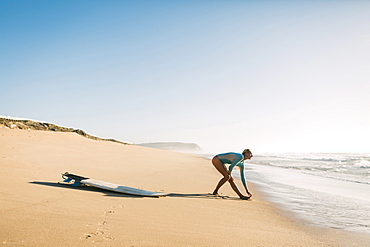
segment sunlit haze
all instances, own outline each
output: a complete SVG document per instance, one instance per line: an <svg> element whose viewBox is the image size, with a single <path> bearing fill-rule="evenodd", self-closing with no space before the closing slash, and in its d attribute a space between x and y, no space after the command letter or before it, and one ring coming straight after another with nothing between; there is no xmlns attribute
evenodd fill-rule
<svg viewBox="0 0 370 247"><path fill-rule="evenodd" d="M0 0L0 114L42 120L64 126L82 129L91 134L107 138L113 138L132 143L176 141L196 143L209 152L241 151L249 147L254 153L273 152L369 152L370 128L370 1L181 1L36 1Z"/></svg>

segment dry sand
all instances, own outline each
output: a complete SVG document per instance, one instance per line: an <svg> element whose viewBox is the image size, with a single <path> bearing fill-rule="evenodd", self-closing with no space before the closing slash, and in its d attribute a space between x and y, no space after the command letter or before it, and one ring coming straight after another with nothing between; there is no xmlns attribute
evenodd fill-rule
<svg viewBox="0 0 370 247"><path fill-rule="evenodd" d="M239 200L227 184L220 191L229 197L223 199L209 195L220 178L220 174L214 169L209 160L198 156L103 141L90 140L73 133L9 129L0 125L0 245L9 246L345 246L357 246L353 239L343 244L342 233L332 230L325 230L308 227L282 215L270 204L260 199L257 191L253 190L254 199L249 201ZM66 171L96 179L149 190L170 192L174 195L160 198L146 198L121 194L88 187L74 187L57 184L61 179L61 173Z"/></svg>

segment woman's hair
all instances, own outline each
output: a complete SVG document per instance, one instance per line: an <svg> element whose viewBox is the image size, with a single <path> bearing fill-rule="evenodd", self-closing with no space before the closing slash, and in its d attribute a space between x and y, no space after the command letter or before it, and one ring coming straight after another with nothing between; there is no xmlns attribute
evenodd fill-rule
<svg viewBox="0 0 370 247"><path fill-rule="evenodd" d="M244 149L242 153L244 155L246 153L252 153L250 149Z"/></svg>

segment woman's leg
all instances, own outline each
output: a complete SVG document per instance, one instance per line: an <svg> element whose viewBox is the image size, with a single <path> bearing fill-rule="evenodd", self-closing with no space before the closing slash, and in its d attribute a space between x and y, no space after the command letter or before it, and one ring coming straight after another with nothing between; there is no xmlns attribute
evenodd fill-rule
<svg viewBox="0 0 370 247"><path fill-rule="evenodd" d="M234 178L232 177L228 180L232 188L238 195L241 199L248 199L251 197L247 197L242 194L238 188L234 181Z"/></svg>
<svg viewBox="0 0 370 247"><path fill-rule="evenodd" d="M230 176L225 165L220 161L218 157L214 157L212 160L212 163L217 170L224 176L218 183L213 193L215 195L219 194L218 193L218 191L222 185L224 185L230 178Z"/></svg>

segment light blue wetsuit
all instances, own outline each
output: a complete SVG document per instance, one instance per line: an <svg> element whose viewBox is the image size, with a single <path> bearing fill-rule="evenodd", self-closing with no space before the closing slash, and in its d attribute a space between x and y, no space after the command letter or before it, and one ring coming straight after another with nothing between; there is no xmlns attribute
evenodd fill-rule
<svg viewBox="0 0 370 247"><path fill-rule="evenodd" d="M237 166L241 169L240 175L241 173L241 179L245 187L247 187L245 179L244 170L244 163L243 158L244 160L244 155L237 153L230 152L228 153L224 153L216 155L220 160L223 164L230 164L229 169L230 173L231 173L234 167Z"/></svg>

